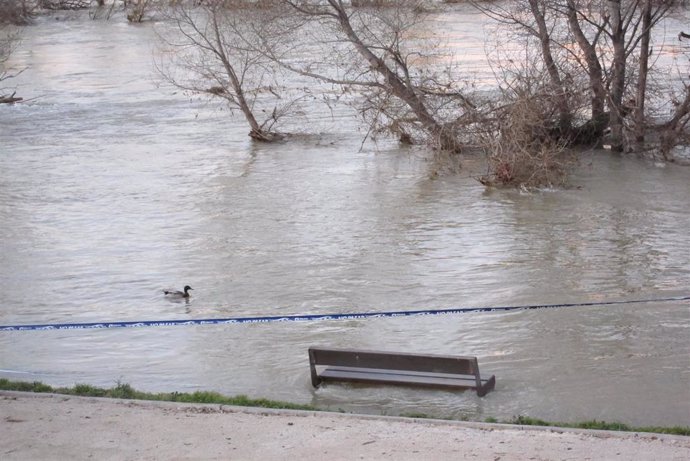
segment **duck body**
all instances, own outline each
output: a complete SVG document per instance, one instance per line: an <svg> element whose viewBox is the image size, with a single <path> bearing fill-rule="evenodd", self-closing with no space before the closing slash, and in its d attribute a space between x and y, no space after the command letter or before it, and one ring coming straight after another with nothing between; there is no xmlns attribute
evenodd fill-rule
<svg viewBox="0 0 690 461"><path fill-rule="evenodd" d="M189 290L194 290L188 285L187 285L182 289L185 291L169 290L164 290L164 294L169 297L174 298L189 298L190 296Z"/></svg>

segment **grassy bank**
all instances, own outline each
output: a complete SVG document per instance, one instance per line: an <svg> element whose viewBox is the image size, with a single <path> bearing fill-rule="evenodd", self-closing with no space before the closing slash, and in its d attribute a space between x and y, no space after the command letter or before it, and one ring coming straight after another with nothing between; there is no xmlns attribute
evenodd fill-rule
<svg viewBox="0 0 690 461"><path fill-rule="evenodd" d="M168 393L152 393L135 390L128 384L119 383L114 387L105 389L84 384L78 384L70 388L60 387L56 388L40 382L28 382L12 381L5 379L0 379L0 390L6 390L41 393L51 393L67 395L110 398L190 403L217 404L266 408L305 410L315 411L318 409L310 405L304 405L265 399L252 399L242 395L230 397L214 392L200 391L189 393L172 392Z"/></svg>
<svg viewBox="0 0 690 461"><path fill-rule="evenodd" d="M189 403L218 404L265 408L319 411L320 409L313 406L265 399L252 399L242 395L230 397L214 392L200 391L189 393L172 392L168 393L152 393L135 390L128 384L119 383L114 387L105 389L83 384L78 384L70 388L60 387L56 388L40 382L23 382L0 379L0 390L5 390L96 397ZM573 423L551 422L524 416L519 416L507 421L500 421L494 418L487 418L485 422L492 423L571 428L634 432L644 432L690 436L690 427L684 426L673 426L669 427L649 426L637 427L615 422L610 423L595 420ZM420 418L436 418L432 415L420 414L410 414L409 417Z"/></svg>
<svg viewBox="0 0 690 461"><path fill-rule="evenodd" d="M535 418L523 416L518 416L509 421L501 421L501 423L534 426L548 426L583 429L635 432L645 432L677 435L690 436L690 427L684 426L672 426L668 427L652 426L641 426L643 427L631 426L617 422L609 422L593 420L573 423L561 422L550 422ZM485 422L499 422L489 417Z"/></svg>

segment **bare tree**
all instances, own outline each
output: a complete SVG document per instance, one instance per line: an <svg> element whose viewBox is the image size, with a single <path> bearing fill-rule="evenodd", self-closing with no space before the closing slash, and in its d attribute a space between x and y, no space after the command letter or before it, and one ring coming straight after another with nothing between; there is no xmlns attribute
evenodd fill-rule
<svg viewBox="0 0 690 461"><path fill-rule="evenodd" d="M690 142L690 82L685 82L679 92L677 82L651 78L654 30L679 2L672 0L517 0L513 2L474 2L476 7L498 22L500 40L492 57L501 90L491 102L492 111L482 110L485 115L479 142L488 154L489 171L479 180L487 185L504 184L530 187L560 183L571 160L567 147L575 144L601 145L607 137L612 151L634 150L646 151L654 141L667 159L670 151L679 143ZM672 116L660 125L654 119L671 98L675 107ZM663 70L667 77L673 69L667 68Z"/></svg>
<svg viewBox="0 0 690 461"><path fill-rule="evenodd" d="M684 55L686 66L681 75L681 88L671 94L671 103L675 107L669 119L657 127L661 136L661 153L664 159L672 161L676 158L671 154L676 147L684 147L686 151L686 161L690 150L690 71L690 43L680 48L681 56ZM679 41L690 38L690 34L687 34L681 31L678 36Z"/></svg>
<svg viewBox="0 0 690 461"><path fill-rule="evenodd" d="M4 82L18 75L23 70L17 70L7 67L7 61L19 42L18 34L1 26L0 27L0 103L6 103L10 104L24 100L16 96L16 92L2 86Z"/></svg>
<svg viewBox="0 0 690 461"><path fill-rule="evenodd" d="M299 18L289 29L293 35L307 40L306 46L311 47L313 56L317 53L321 57L304 62L292 58L290 54L264 49L264 54L292 71L349 89L357 89L362 95L357 104L357 108L365 119L371 123L371 130L392 132L409 143L418 132L428 136L434 145L444 150L459 151L463 145L458 135L463 116L474 107L460 89L457 80L449 69L443 69L434 61L438 53L424 48L424 40L420 33L426 25L428 6L426 2L418 0L402 0L395 2L357 2L359 6L338 0L312 1L282 0Z"/></svg>
<svg viewBox="0 0 690 461"><path fill-rule="evenodd" d="M513 10L479 3L478 7L494 18L526 30L541 41L543 64L549 72L556 91L562 91L566 86L562 84L561 75L568 75L571 81L579 81L579 73L587 77L590 102L589 116L585 123L572 127L570 137L574 141L602 139L606 128L610 128L610 142L612 150L619 151L632 148L626 141L626 130L633 131L638 144L644 139L644 131L649 128L645 118L652 37L651 32L679 2L672 0L520 0L512 2ZM575 108L567 106L565 99L561 104L561 123L569 115L571 120L583 116ZM559 63L576 62L580 68L569 68L566 73ZM626 117L634 111L634 122L631 128L626 125ZM523 11L530 11L530 17L525 17Z"/></svg>
<svg viewBox="0 0 690 461"><path fill-rule="evenodd" d="M19 32L14 26L25 25L29 23L33 16L36 6L35 2L28 0L0 0L0 103L8 103L10 104L24 100L16 96L16 92L12 89L2 86L4 82L15 77L23 71L8 67L8 61L11 55L16 48L19 42Z"/></svg>
<svg viewBox="0 0 690 461"><path fill-rule="evenodd" d="M142 22L149 9L154 1L152 0L135 0L128 4L127 7L128 11L126 16L129 22Z"/></svg>
<svg viewBox="0 0 690 461"><path fill-rule="evenodd" d="M281 87L276 66L268 59L256 51L258 41L266 43L273 17L281 13L271 4L246 0L227 0L223 1L207 1L195 8L174 4L167 12L175 28L162 34L167 50L163 53L165 57L158 67L162 75L179 88L224 100L230 108L239 110L250 127L249 136L258 141L272 141L282 138L274 129L280 118L290 113L295 100L284 100L280 93ZM260 120L259 114L265 115Z"/></svg>

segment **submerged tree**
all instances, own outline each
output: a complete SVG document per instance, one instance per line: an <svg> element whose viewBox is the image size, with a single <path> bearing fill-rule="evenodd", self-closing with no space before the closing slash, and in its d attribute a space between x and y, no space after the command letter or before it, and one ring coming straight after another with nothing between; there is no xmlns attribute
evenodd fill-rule
<svg viewBox="0 0 690 461"><path fill-rule="evenodd" d="M0 103L6 103L10 104L21 101L23 98L16 96L16 92L3 86L4 82L13 78L21 72L7 67L7 63L12 53L15 49L18 43L18 34L9 29L0 25Z"/></svg>
<svg viewBox="0 0 690 461"><path fill-rule="evenodd" d="M658 99L658 95L649 93L650 56L652 52L652 32L679 2L675 0L518 0L505 6L477 3L478 8L499 21L525 33L527 40L538 41L540 48L543 68L547 71L554 94L558 96L558 120L550 121L555 133L570 142L600 143L606 131L610 131L609 142L613 151L641 149L640 143L652 126L647 119L647 109L652 99ZM591 104L585 111L577 100L587 96Z"/></svg>
<svg viewBox="0 0 690 461"><path fill-rule="evenodd" d="M420 134L425 135L438 148L456 152L463 147L459 127L468 110L474 108L460 90L458 82L448 67L439 64L440 51L429 46L431 31L428 25L428 3L420 0L361 2L361 8L339 0L314 1L277 0L291 8L290 25L283 28L291 33L290 46L281 48L263 47L262 53L294 72L343 87L345 91L357 91L360 96L351 98L355 106L374 132L383 131L392 133L405 142L411 142ZM294 59L296 49L301 49L302 56L309 54L309 60Z"/></svg>
<svg viewBox="0 0 690 461"><path fill-rule="evenodd" d="M573 158L568 149L569 142L562 136L572 128L572 116L570 110L578 104L582 108L583 101L564 94L554 82L553 74L541 66L539 58L533 48L523 49L519 67L516 58L510 66L511 71L501 74L499 88L484 104L482 122L477 131L477 143L488 156L488 172L479 178L480 183L490 186L498 185L531 188L561 186L566 182L568 169L573 163ZM565 85L572 82L561 82Z"/></svg>
<svg viewBox="0 0 690 461"><path fill-rule="evenodd" d="M690 99L686 85L681 87L673 116L661 123L650 115L658 115L665 90L659 90L660 79L650 78L654 30L678 2L671 0L518 0L514 2L477 2L477 6L500 23L494 35L499 40L493 57L499 86L494 90L472 94L460 76L461 71L437 37L439 14L430 14L429 3L423 0L361 0L208 0L193 8L172 4L169 15L175 30L166 34L168 47L163 74L178 87L222 99L241 112L250 127L250 137L268 142L281 136L273 130L278 119L295 108L295 98L284 98L286 89L278 79L284 69L316 80L317 89L304 87L302 95L321 90L353 106L369 125L371 133L390 133L405 142L428 141L440 150L457 152L468 146L480 146L490 153L491 172L483 181L535 186L561 184L568 164L567 147L574 145L602 145L607 134L612 150L640 149L661 128L667 141L687 128ZM261 121L257 114L270 114ZM291 80L302 86L304 79Z"/></svg>
<svg viewBox="0 0 690 461"><path fill-rule="evenodd" d="M258 141L273 141L282 138L274 129L279 120L292 110L295 100L283 100L277 65L256 51L257 43L265 41L270 34L271 16L280 13L250 0L205 1L201 6L193 8L180 5L172 5L167 13L175 29L161 34L168 49L158 67L162 75L176 86L194 93L203 94L226 101L230 109L239 109L250 128L249 136ZM265 114L262 119L258 114Z"/></svg>
<svg viewBox="0 0 690 461"><path fill-rule="evenodd" d="M661 152L665 160L674 160L673 152L678 146L687 153L684 157L690 157L690 39L690 35L681 31L678 36L679 41L686 40L680 49L679 59L684 61L685 67L685 71L683 75L682 86L671 94L671 99L670 104L672 108L670 118L658 126L661 140Z"/></svg>

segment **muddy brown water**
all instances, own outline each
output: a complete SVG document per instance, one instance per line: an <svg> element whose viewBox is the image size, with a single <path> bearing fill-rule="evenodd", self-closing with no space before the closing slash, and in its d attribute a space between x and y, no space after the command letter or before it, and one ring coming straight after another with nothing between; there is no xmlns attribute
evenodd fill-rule
<svg viewBox="0 0 690 461"><path fill-rule="evenodd" d="M243 123L218 107L182 93L159 81L152 64L155 36L152 25L132 26L122 20L92 21L81 14L42 18L23 30L23 41L11 63L28 69L13 82L27 103L0 107L0 324L171 319L373 311L635 299L684 295L690 291L690 168L668 166L596 152L586 153L572 179L573 189L536 192L488 191L470 176L482 169L481 159L467 159L462 173L435 177L427 153L386 142L361 144L363 132L349 116L317 115L310 123L310 135L278 145L252 144ZM687 302L653 303L514 312L296 323L0 333L0 377L62 385L81 383L110 386L119 381L150 392L207 390L307 403L349 411L390 414L423 413L441 417L480 419L526 415L560 421L594 419L639 424L690 425L690 307ZM473 394L400 388L331 386L315 391L309 381L307 349L311 345L333 346L479 356L481 369L497 375L497 389L482 400ZM456 39L465 43L482 30L482 18L460 7L456 12ZM160 290L188 284L195 288L190 303L166 301ZM484 47L477 42L464 51L465 58L480 63Z"/></svg>

